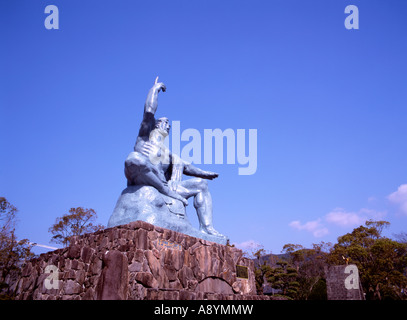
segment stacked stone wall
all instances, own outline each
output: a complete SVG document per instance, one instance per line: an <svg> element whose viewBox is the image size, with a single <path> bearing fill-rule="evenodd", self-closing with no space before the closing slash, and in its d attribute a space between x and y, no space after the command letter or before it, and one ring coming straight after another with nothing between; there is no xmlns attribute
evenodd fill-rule
<svg viewBox="0 0 407 320"><path fill-rule="evenodd" d="M130 300L192 300L199 299L234 300L269 299L269 297L256 295L253 261L244 257L242 251L234 247L218 244L159 227L140 221L73 238L69 247L46 253L26 263L22 270L22 275L11 285L15 290L17 299L32 299L37 300L52 299L97 300L104 299L115 300L119 299ZM247 279L237 278L236 265L247 267Z"/></svg>

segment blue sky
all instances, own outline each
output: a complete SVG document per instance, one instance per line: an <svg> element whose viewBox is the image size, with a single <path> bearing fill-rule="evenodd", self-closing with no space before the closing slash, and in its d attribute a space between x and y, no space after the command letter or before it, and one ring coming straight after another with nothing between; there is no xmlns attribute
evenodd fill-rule
<svg viewBox="0 0 407 320"><path fill-rule="evenodd" d="M0 61L0 193L19 209L18 237L50 246L49 227L72 207L80 206L97 210L99 223L106 225L121 191L125 188L124 161L135 142L146 95L157 74L167 87L167 92L160 94L157 115L181 122L181 129L194 128L203 133L204 129L257 129L257 170L254 175L238 176L238 164L200 164L201 168L218 172L219 178L209 183L214 203L214 226L234 243L246 248L249 243L260 244L273 253L279 253L285 243L298 243L308 247L320 241L335 242L337 237L352 230L366 219L383 219L391 222L387 235L407 231L407 58L407 3L403 1L314 0L196 1L79 1L75 0L33 1L5 0L0 3L1 40ZM51 3L59 8L59 30L46 30L44 8ZM359 30L346 30L344 8L351 3L359 8ZM191 203L187 212L193 224L198 225Z"/></svg>

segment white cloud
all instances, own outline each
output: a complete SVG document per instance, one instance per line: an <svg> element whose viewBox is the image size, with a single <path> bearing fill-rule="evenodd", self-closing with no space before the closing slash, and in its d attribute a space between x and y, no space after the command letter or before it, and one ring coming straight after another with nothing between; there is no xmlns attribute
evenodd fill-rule
<svg viewBox="0 0 407 320"><path fill-rule="evenodd" d="M376 220L384 218L387 214L387 211L378 211L365 208L361 208L363 209L360 209L359 214L365 214L366 218L366 220L368 219L372 219ZM365 222L364 220L363 222Z"/></svg>
<svg viewBox="0 0 407 320"><path fill-rule="evenodd" d="M398 190L388 196L387 198L390 202L394 204L399 205L400 211L405 215L407 215L407 184L403 184L398 187Z"/></svg>
<svg viewBox="0 0 407 320"><path fill-rule="evenodd" d="M378 211L370 209L363 208L356 212L348 211L342 208L336 208L330 212L325 216L325 220L329 223L332 223L339 226L348 227L353 227L364 224L367 220L372 219L376 220L381 219L388 213L385 211Z"/></svg>
<svg viewBox="0 0 407 320"><path fill-rule="evenodd" d="M297 220L296 221L292 221L289 225L291 227L298 230L304 230L310 232L316 237L321 237L329 233L328 229L324 227L321 223L321 219L318 219L313 221L309 221L303 224L301 224L301 222Z"/></svg>
<svg viewBox="0 0 407 320"><path fill-rule="evenodd" d="M363 224L368 218L365 216L360 213L362 213L364 209L360 210L358 213L354 212L347 212L343 209L341 208L337 208L325 215L325 220L330 223L332 223L341 226L355 226L359 224Z"/></svg>
<svg viewBox="0 0 407 320"><path fill-rule="evenodd" d="M245 250L253 250L261 248L261 244L257 242L254 240L250 240L240 243L234 243L234 245L240 249Z"/></svg>
<svg viewBox="0 0 407 320"><path fill-rule="evenodd" d="M299 220L292 221L289 226L300 231L304 230L312 233L314 237L320 237L324 236L329 233L329 231L325 224L330 224L339 226L344 227L355 227L364 224L366 220L373 219L380 219L387 215L385 211L381 212L365 208L363 208L356 212L347 211L342 208L336 208L321 218L307 222L302 224Z"/></svg>

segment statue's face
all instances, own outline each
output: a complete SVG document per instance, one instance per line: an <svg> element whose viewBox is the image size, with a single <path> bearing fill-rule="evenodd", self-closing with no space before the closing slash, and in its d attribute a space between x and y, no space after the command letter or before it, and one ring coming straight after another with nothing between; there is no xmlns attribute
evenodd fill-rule
<svg viewBox="0 0 407 320"><path fill-rule="evenodd" d="M165 134L165 136L169 135L170 129L171 127L168 118L163 117L163 118L158 119L156 122L155 128L159 129L164 136Z"/></svg>

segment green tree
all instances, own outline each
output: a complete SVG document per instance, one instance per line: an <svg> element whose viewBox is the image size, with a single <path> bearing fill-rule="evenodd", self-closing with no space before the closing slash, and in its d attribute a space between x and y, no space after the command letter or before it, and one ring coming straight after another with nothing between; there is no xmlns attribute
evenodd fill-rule
<svg viewBox="0 0 407 320"><path fill-rule="evenodd" d="M290 264L296 268L297 274L298 289L295 298L300 300L317 299L326 299L326 291L325 295L321 293L316 294L314 290L321 291L321 287L325 286L325 292L326 290L325 274L324 269L326 264L326 260L329 249L333 244L322 242L318 244L313 244L313 249L307 249L298 244L286 244L283 248L282 252L288 255L286 258Z"/></svg>
<svg viewBox="0 0 407 320"><path fill-rule="evenodd" d="M15 228L17 220L17 208L7 201L5 197L0 197L0 299L8 299L13 297L13 293L10 289L8 284L11 277L16 277L21 271L20 267L24 261L24 260L32 258L34 255L31 250L34 244L33 244L27 239L17 240L15 233Z"/></svg>
<svg viewBox="0 0 407 320"><path fill-rule="evenodd" d="M407 269L407 244L395 241L386 237L382 236L383 229L390 225L388 221L375 221L369 220L362 226L357 227L353 231L338 238L338 242L333 248L327 260L331 264L343 264L347 262L356 264L359 270L361 283L367 299L400 299L404 298L401 291L407 287L406 267Z"/></svg>
<svg viewBox="0 0 407 320"><path fill-rule="evenodd" d="M66 246L69 244L70 240L73 236L78 236L87 233L94 232L100 230L104 228L104 226L100 224L96 225L94 223L97 217L97 215L94 209L88 209L80 207L75 208L70 208L69 213L57 218L55 223L49 229L49 231L53 236L50 241L57 243L60 243Z"/></svg>
<svg viewBox="0 0 407 320"><path fill-rule="evenodd" d="M327 290L326 279L324 278L319 278L318 280L312 288L312 289L308 296L307 295L307 300L327 300Z"/></svg>
<svg viewBox="0 0 407 320"><path fill-rule="evenodd" d="M263 248L261 248L254 252L253 255L255 264L255 268L254 272L255 276L255 282L256 286L257 294L262 295L263 293L263 286L265 281L269 275L271 271L271 267L266 259L264 259L266 252Z"/></svg>
<svg viewBox="0 0 407 320"><path fill-rule="evenodd" d="M282 251L280 252L287 254L289 259L290 263L296 267L297 271L298 272L300 265L304 260L306 251L302 245L289 243L284 245Z"/></svg>
<svg viewBox="0 0 407 320"><path fill-rule="evenodd" d="M273 288L281 290L282 295L291 298L295 298L298 292L299 284L297 281L298 274L296 268L289 264L288 262L281 259L276 263L276 267L271 269L270 273L267 276L267 280Z"/></svg>

